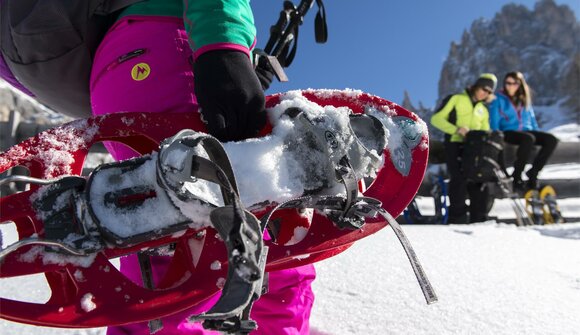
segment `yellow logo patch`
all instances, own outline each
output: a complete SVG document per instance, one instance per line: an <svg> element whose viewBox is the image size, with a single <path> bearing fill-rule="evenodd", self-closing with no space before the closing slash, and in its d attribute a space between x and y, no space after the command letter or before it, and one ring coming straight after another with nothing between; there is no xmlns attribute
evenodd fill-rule
<svg viewBox="0 0 580 335"><path fill-rule="evenodd" d="M132 68L131 73L133 80L137 81L141 81L147 78L149 75L151 71L150 66L146 63L138 63Z"/></svg>

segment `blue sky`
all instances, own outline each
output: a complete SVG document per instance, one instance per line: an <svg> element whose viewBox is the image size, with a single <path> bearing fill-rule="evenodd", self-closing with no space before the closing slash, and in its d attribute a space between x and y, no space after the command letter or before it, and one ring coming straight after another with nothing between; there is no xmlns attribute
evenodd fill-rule
<svg viewBox="0 0 580 335"><path fill-rule="evenodd" d="M291 82L273 84L268 93L307 88L351 88L360 89L398 103L402 102L404 90L408 90L414 103L422 102L426 106L433 106L437 99L437 87L441 69L452 41L458 41L464 30L469 28L474 20L480 18L491 19L504 5L512 1L492 0L450 0L436 1L402 0L398 1L380 0L325 0L329 37L327 44L316 44L314 40L314 19L317 9L316 5L309 11L300 30L298 52L293 64L286 70ZM269 28L278 18L282 5L281 0L253 0L252 5L258 32L258 47L263 49L269 37ZM580 0L555 0L559 4L566 4L573 9L577 18L580 12ZM514 2L532 8L536 0L519 0ZM300 0L293 0L297 6Z"/></svg>

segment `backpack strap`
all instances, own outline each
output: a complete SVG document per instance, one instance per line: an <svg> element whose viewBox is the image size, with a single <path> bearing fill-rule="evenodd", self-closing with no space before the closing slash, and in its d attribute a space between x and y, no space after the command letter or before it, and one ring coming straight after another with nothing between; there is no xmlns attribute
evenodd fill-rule
<svg viewBox="0 0 580 335"><path fill-rule="evenodd" d="M455 94L449 94L444 98L436 109L434 114L439 113L448 103L454 95ZM455 107L452 108L454 109L450 112L448 122L453 123L451 124L456 124L457 120L457 114L455 108ZM445 142L449 142L451 138L451 135L445 133L444 138Z"/></svg>
<svg viewBox="0 0 580 335"><path fill-rule="evenodd" d="M142 1L144 0L92 0L91 3L91 9L94 9L90 13L97 15L107 15L111 14L128 6Z"/></svg>

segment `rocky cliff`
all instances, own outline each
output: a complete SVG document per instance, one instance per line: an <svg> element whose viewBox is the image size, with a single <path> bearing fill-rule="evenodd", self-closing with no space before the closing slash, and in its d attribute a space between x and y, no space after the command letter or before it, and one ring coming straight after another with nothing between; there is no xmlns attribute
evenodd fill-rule
<svg viewBox="0 0 580 335"><path fill-rule="evenodd" d="M474 22L469 31L465 31L460 41L451 43L449 54L442 68L438 87L439 101L447 95L461 90L472 83L481 72L494 72L501 82L505 73L512 71L522 71L533 91L533 101L538 119L544 130L565 123L580 123L580 24L569 6L556 4L553 0L540 0L531 10L522 5L510 4L505 6L490 20L479 19Z"/></svg>

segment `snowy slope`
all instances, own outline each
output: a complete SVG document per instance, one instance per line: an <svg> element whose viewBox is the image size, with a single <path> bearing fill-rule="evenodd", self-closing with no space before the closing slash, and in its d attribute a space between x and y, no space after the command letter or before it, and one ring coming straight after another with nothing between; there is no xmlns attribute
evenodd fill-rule
<svg viewBox="0 0 580 335"><path fill-rule="evenodd" d="M311 321L311 335L381 334L577 334L580 327L580 320L577 316L580 305L580 222L571 224L524 228L500 223L486 223L462 226L404 226L441 301L431 306L426 305L403 251L391 230L387 228L372 236L359 242L342 254L317 264L318 277L314 284L316 299ZM98 335L104 334L104 329L74 330L34 327L0 320L0 334L54 335L59 334ZM7 282L2 281L0 295L34 300L43 295L42 280L30 279ZM569 207L580 207L580 198L575 198Z"/></svg>
<svg viewBox="0 0 580 335"><path fill-rule="evenodd" d="M481 224L472 226L405 226L406 230L420 257L440 298L440 303L426 306L403 253L391 231L384 230L354 247L346 253L322 263L317 267L319 275L314 287L318 293L312 323L320 334L506 334L577 334L580 328L578 313L580 306L580 224L535 228L518 228L512 225L498 224Z"/></svg>

